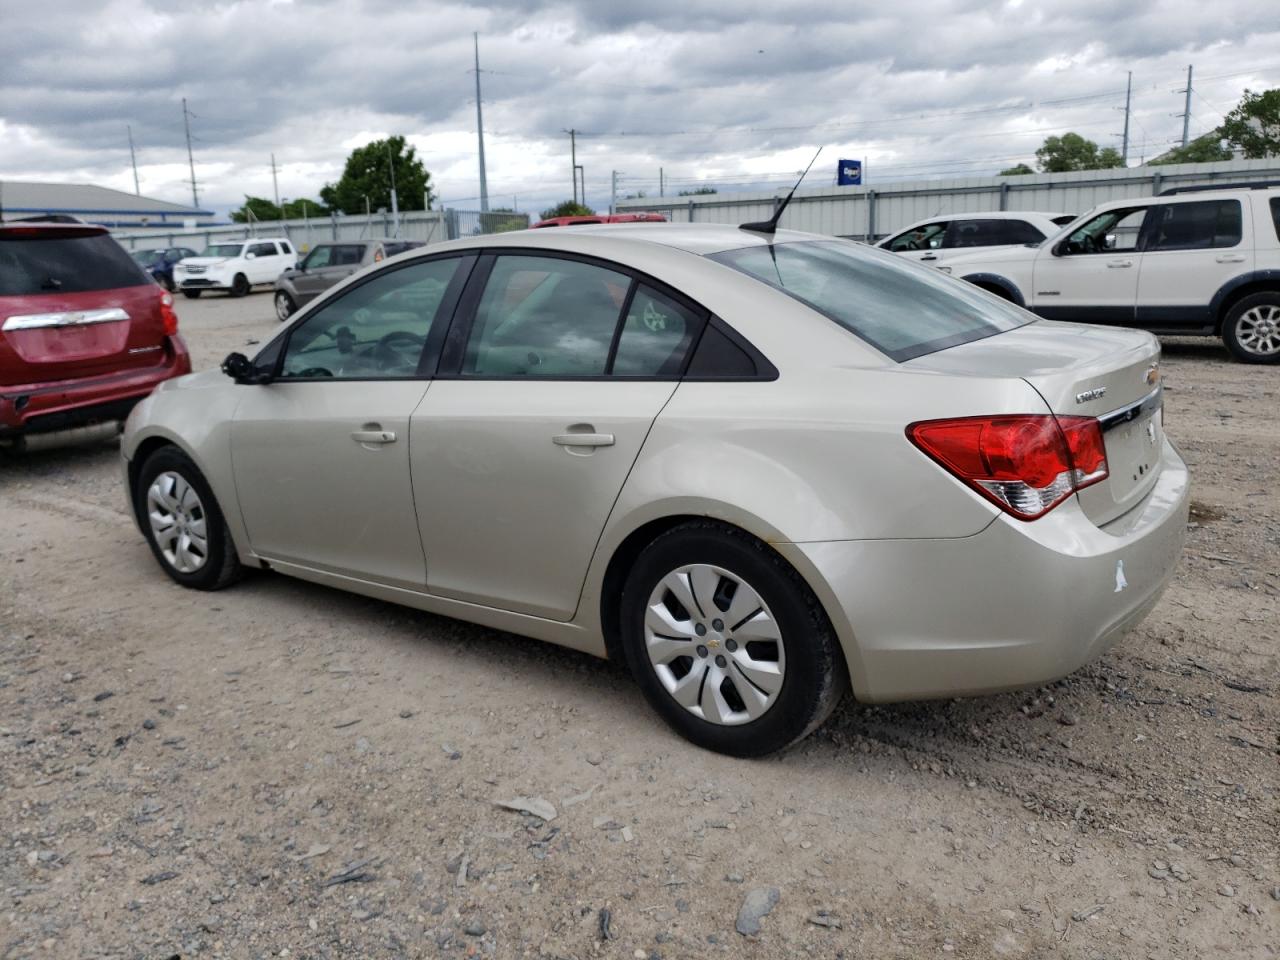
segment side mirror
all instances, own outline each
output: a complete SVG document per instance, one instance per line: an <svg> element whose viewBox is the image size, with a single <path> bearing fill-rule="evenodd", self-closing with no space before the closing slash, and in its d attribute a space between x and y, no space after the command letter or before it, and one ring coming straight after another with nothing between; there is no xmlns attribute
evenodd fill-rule
<svg viewBox="0 0 1280 960"><path fill-rule="evenodd" d="M257 254L250 252L245 255L245 259L256 259Z"/></svg>
<svg viewBox="0 0 1280 960"><path fill-rule="evenodd" d="M233 379L237 384L263 384L269 382L270 378L259 372L252 362L243 354L236 351L227 355L221 366L222 373Z"/></svg>
<svg viewBox="0 0 1280 960"><path fill-rule="evenodd" d="M1114 250L1116 243L1116 234L1107 234L1104 239L1104 248L1108 250Z"/></svg>
<svg viewBox="0 0 1280 960"><path fill-rule="evenodd" d="M300 262L295 265L294 269L300 273L306 273L306 267L305 262Z"/></svg>

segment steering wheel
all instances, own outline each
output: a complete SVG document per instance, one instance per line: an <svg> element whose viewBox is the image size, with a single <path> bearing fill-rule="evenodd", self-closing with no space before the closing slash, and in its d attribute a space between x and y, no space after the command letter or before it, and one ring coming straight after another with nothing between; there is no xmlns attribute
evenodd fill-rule
<svg viewBox="0 0 1280 960"><path fill-rule="evenodd" d="M409 331L397 330L383 335L376 343L373 348L373 356L380 370L384 370L404 363L406 357L396 350L397 345L411 346L421 348L425 342L425 337Z"/></svg>
<svg viewBox="0 0 1280 960"><path fill-rule="evenodd" d="M292 375L297 378L306 378L333 377L334 375L328 368L318 367L308 367Z"/></svg>

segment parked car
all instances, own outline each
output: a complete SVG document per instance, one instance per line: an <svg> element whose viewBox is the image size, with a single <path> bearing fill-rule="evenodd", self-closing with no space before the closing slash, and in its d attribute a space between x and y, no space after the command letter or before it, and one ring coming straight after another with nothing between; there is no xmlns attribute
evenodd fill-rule
<svg viewBox="0 0 1280 960"><path fill-rule="evenodd" d="M877 244L881 248L919 261L932 262L946 258L953 252L978 247L1015 246L1040 242L1060 231L1061 227L1075 219L1074 215L1036 212L987 212L983 213L942 215L922 220Z"/></svg>
<svg viewBox="0 0 1280 960"><path fill-rule="evenodd" d="M171 247L169 248L138 250L130 252L133 257L155 280L172 293L175 289L173 274L173 267L180 260L197 256L194 250L183 247Z"/></svg>
<svg viewBox="0 0 1280 960"><path fill-rule="evenodd" d="M583 215L558 217L542 220L533 224L531 229L592 224L613 223L658 222L667 222L667 218L662 214L647 212L642 213Z"/></svg>
<svg viewBox="0 0 1280 960"><path fill-rule="evenodd" d="M207 290L226 290L234 297L241 297L249 293L253 286L273 283L282 272L296 266L297 256L289 240L285 238L256 238L245 241L220 242L209 245L199 256L181 260L173 269L175 283L185 297L196 298Z"/></svg>
<svg viewBox="0 0 1280 960"><path fill-rule="evenodd" d="M418 250L350 278L299 312L252 360L234 353L215 369L169 383L135 410L123 438L131 508L162 569L179 584L204 590L228 586L244 568L263 568L627 661L650 703L680 733L703 746L737 755L767 754L801 738L825 719L849 683L860 700L884 701L978 693L1050 682L1101 654L1152 607L1177 565L1188 512L1188 470L1162 431L1158 341L1142 331L1048 324L960 282L865 245L807 234L685 224L602 227L482 236Z"/></svg>
<svg viewBox="0 0 1280 960"><path fill-rule="evenodd" d="M317 244L297 266L286 270L276 278L274 300L277 317L282 321L286 320L298 309L332 286L363 268L409 250L424 246L423 242L388 238Z"/></svg>
<svg viewBox="0 0 1280 960"><path fill-rule="evenodd" d="M938 267L1047 318L1141 327L1160 334L1219 336L1236 359L1250 363L1280 363L1280 183L1166 190L1157 197L1109 202L1096 207L1038 246L957 254Z"/></svg>
<svg viewBox="0 0 1280 960"><path fill-rule="evenodd" d="M0 223L0 440L10 445L31 434L124 419L134 404L161 382L191 371L188 352L179 334L172 296L158 286L103 227L77 223Z"/></svg>

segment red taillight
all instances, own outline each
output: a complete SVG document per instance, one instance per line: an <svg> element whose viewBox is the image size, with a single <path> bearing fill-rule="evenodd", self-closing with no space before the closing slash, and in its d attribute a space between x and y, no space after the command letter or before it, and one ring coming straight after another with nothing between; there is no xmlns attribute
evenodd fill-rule
<svg viewBox="0 0 1280 960"><path fill-rule="evenodd" d="M166 336L175 335L178 331L178 318L174 309L174 303L172 295L166 291L160 289L160 312L163 324L163 331Z"/></svg>
<svg viewBox="0 0 1280 960"><path fill-rule="evenodd" d="M1015 517L1028 521L1044 515L1078 490L1104 479L1108 475L1104 441L1098 420L1086 417L1039 415L1003 415L918 422L907 427L907 436L917 447L959 479Z"/></svg>

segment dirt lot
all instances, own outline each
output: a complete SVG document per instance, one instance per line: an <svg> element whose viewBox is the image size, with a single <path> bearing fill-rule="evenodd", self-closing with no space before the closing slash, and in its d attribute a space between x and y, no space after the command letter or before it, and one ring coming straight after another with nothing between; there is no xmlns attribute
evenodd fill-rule
<svg viewBox="0 0 1280 960"><path fill-rule="evenodd" d="M846 702L827 726L787 755L757 762L734 761L691 748L662 727L620 670L583 655L267 574L215 595L184 591L162 576L126 513L113 439L52 447L0 466L0 884L0 957L867 957L1278 957L1280 934L1280 370L1233 365L1216 342L1166 343L1167 429L1195 469L1193 521L1177 579L1149 620L1101 662L1047 689L975 700L869 708ZM266 293L237 302L220 297L178 304L198 368L275 329ZM735 917L750 890L773 887L781 896L755 938L735 932ZM520 795L548 799L559 811L550 823L493 804Z"/></svg>

